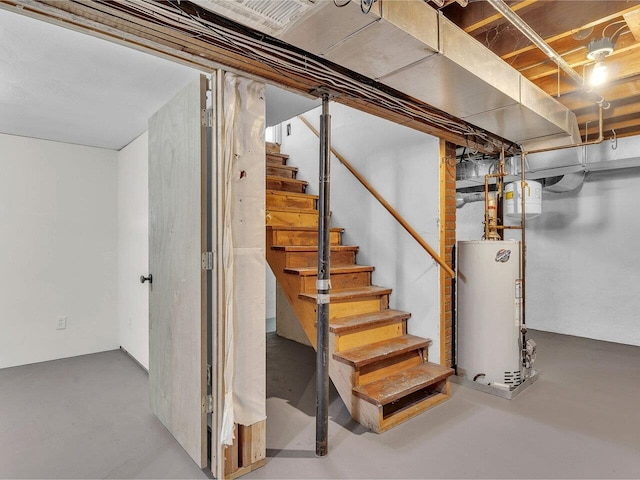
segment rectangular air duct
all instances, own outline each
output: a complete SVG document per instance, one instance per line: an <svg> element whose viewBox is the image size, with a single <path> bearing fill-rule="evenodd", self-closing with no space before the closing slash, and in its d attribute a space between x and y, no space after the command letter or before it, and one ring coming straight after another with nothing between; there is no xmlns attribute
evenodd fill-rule
<svg viewBox="0 0 640 480"><path fill-rule="evenodd" d="M492 52L424 2L407 0L378 0L367 15L361 12L360 1L352 1L341 8L328 1L305 3L309 8L294 22L274 33L276 38L371 78L497 135L531 149L580 142L575 114L540 89ZM219 5L233 3L207 0L199 2L201 6L228 17L230 9ZM248 0L237 0L231 19L249 26L240 9ZM247 10L247 15L256 13Z"/></svg>

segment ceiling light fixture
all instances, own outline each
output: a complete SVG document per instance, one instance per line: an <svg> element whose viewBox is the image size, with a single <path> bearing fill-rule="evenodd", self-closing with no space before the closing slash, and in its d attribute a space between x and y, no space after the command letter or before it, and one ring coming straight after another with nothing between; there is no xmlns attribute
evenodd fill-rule
<svg viewBox="0 0 640 480"><path fill-rule="evenodd" d="M596 86L604 84L607 79L607 66L604 59L613 52L614 44L612 40L608 37L601 37L603 38L593 40L588 44L587 51L588 49L587 58L595 63L590 76L589 83L592 86Z"/></svg>

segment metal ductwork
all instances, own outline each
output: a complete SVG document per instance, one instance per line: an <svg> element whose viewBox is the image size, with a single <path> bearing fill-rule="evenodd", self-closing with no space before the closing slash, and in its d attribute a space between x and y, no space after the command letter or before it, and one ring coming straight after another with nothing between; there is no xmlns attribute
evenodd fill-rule
<svg viewBox="0 0 640 480"><path fill-rule="evenodd" d="M286 0L275 2L264 0L237 0L233 2L219 2L212 0L198 0L200 5L218 14L265 32L285 42L338 64L420 100L486 130L529 149L573 144L581 141L575 115L442 15L422 1L402 0L377 0L367 15L363 13L359 1L348 2L340 8L330 1ZM281 6L276 12L271 12L274 2Z"/></svg>
<svg viewBox="0 0 640 480"><path fill-rule="evenodd" d="M586 172L591 172L640 167L640 137L636 136L610 140L597 144L531 154L526 156L526 178L533 180L537 179L564 176L563 180L554 185L557 192L564 192L573 190L579 187ZM484 184L484 175L490 172L495 164L495 159L492 164L486 161L478 162L466 162L457 166L457 189L463 189L477 187ZM509 175L505 178L505 182L517 181L520 177L520 157L513 157L507 161ZM550 191L550 187L544 187Z"/></svg>

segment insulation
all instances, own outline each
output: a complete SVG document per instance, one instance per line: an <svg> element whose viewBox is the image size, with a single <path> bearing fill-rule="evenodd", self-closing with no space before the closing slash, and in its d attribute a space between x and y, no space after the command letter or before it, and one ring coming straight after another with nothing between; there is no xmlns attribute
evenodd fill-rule
<svg viewBox="0 0 640 480"><path fill-rule="evenodd" d="M223 136L222 143L225 178L223 233L223 267L225 271L225 349L224 382L225 387L221 443L231 446L234 436L234 424L250 425L266 419L265 334L265 278L264 274L265 256L265 231L264 226L265 204L264 190L265 182L265 142L264 138L265 90L264 84L226 72L224 76L223 95Z"/></svg>

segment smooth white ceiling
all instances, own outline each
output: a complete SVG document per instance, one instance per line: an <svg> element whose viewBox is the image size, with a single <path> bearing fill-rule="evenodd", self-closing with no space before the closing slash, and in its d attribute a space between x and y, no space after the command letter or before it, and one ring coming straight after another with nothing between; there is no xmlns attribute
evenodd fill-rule
<svg viewBox="0 0 640 480"><path fill-rule="evenodd" d="M191 81L199 72L193 69L125 47L11 12L0 9L0 132L4 133L119 150L146 130L148 119L182 87ZM267 90L267 125L273 125L315 107L318 102L269 86Z"/></svg>

